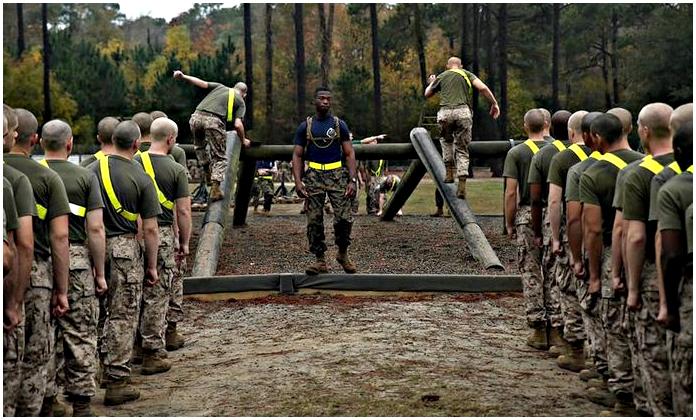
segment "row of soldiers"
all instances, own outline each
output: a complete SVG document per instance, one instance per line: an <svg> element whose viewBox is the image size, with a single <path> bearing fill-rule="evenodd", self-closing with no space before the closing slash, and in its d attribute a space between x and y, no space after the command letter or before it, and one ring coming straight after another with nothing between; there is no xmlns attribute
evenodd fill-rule
<svg viewBox="0 0 696 420"><path fill-rule="evenodd" d="M183 286L181 274L189 251L191 217L187 170L173 157L183 151L175 145L178 132L177 125L163 114L139 113L124 122L109 116L99 121L97 137L102 149L79 166L67 161L73 147L72 129L65 121L53 120L45 123L38 135L38 121L30 111L4 106L3 198L5 227L3 371L3 414L9 416L58 415L62 406L56 398L61 385L75 416L93 415L91 399L96 395L96 383L106 390L103 404L116 405L138 399L141 393L130 381L135 346L140 350L143 374L156 374L172 368L166 353L184 346L184 338L176 330L182 319ZM31 158L31 151L38 143L44 149L44 158L38 161Z"/></svg>
<svg viewBox="0 0 696 420"><path fill-rule="evenodd" d="M558 367L579 373L580 380L587 381L586 398L609 408L604 415L692 416L692 196L693 189L692 120L692 103L673 109L664 103L652 103L642 108L637 120L638 135L644 154L630 149L628 138L633 129L631 112L617 107L606 112L558 111L550 119L541 108L529 110L524 117L524 127L529 139L511 149L505 160L505 221L508 234L517 240L519 268L522 276L526 318L531 331L526 344L557 356ZM544 133L550 125L554 139L544 139Z"/></svg>

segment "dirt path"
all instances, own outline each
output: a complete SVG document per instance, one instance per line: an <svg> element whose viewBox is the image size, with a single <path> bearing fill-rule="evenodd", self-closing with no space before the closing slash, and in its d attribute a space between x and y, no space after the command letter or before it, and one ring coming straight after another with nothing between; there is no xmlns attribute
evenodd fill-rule
<svg viewBox="0 0 696 420"><path fill-rule="evenodd" d="M558 369L553 360L523 345L526 332L520 295L458 295L454 294L405 298L356 298L313 296L274 297L251 301L202 303L187 301L186 308L189 321L182 326L188 341L187 347L169 354L176 367L168 373L147 377L135 374L132 381L142 389L142 399L117 408L101 406L103 391L97 398L97 410L105 415L116 416L443 416L565 416L596 415L601 408L585 400L571 397L582 390L582 383L575 375Z"/></svg>

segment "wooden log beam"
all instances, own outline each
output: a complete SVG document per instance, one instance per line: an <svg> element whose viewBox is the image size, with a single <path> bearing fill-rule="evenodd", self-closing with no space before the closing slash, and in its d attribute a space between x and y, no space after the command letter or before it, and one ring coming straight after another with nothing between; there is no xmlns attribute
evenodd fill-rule
<svg viewBox="0 0 696 420"><path fill-rule="evenodd" d="M405 173L399 185L388 201L384 206L381 218L382 221L392 221L398 212L403 206L416 188L426 172L426 169L420 159L415 159L411 164Z"/></svg>
<svg viewBox="0 0 696 420"><path fill-rule="evenodd" d="M233 219L233 227L245 226L246 220L253 182L256 170L256 160L247 159L240 162L239 178L237 186Z"/></svg>

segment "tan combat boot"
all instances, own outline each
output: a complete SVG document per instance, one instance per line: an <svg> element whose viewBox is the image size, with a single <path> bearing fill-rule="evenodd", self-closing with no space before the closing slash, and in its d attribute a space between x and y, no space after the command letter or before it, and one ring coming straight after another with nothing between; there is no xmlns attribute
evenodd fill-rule
<svg viewBox="0 0 696 420"><path fill-rule="evenodd" d="M91 417L95 415L91 408L91 397L87 396L70 396L69 398L72 402L73 411L72 416L75 417Z"/></svg>
<svg viewBox="0 0 696 420"><path fill-rule="evenodd" d="M141 373L144 375L152 375L169 371L172 367L172 363L167 358L165 350L144 350L143 363Z"/></svg>
<svg viewBox="0 0 696 420"><path fill-rule="evenodd" d="M540 327L535 327L530 335L527 339L526 344L531 347L540 350L547 350L549 347L545 326Z"/></svg>
<svg viewBox="0 0 696 420"><path fill-rule="evenodd" d="M582 381L587 382L592 379L596 379L601 377L600 376L596 369L592 368L593 369L584 369L580 371L579 376L579 377Z"/></svg>
<svg viewBox="0 0 696 420"><path fill-rule="evenodd" d="M585 397L592 402L606 407L613 408L617 401L614 395L609 390L591 387L587 389L585 393Z"/></svg>
<svg viewBox="0 0 696 420"><path fill-rule="evenodd" d="M129 383L127 379L110 379L107 385L104 400L104 405L109 406L119 405L131 401L139 399L140 395L140 391Z"/></svg>
<svg viewBox="0 0 696 420"><path fill-rule="evenodd" d="M568 353L560 355L557 360L557 363L560 368L574 372L579 372L585 369L585 360L582 341L578 343L570 343L569 349Z"/></svg>
<svg viewBox="0 0 696 420"><path fill-rule="evenodd" d="M328 269L325 257L324 255L318 255L315 262L309 265L306 269L306 274L311 275L317 275L321 273L327 273Z"/></svg>
<svg viewBox="0 0 696 420"><path fill-rule="evenodd" d="M444 183L454 183L455 168L453 167L446 167L446 177L445 175Z"/></svg>
<svg viewBox="0 0 696 420"><path fill-rule="evenodd" d="M342 251L340 249L336 256L336 260L343 268L346 273L351 274L356 273L357 269L353 262L351 261L347 251L348 250Z"/></svg>
<svg viewBox="0 0 696 420"><path fill-rule="evenodd" d="M457 197L460 199L466 199L466 181L467 177L461 176L458 179Z"/></svg>
<svg viewBox="0 0 696 420"><path fill-rule="evenodd" d="M58 400L57 396L46 396L43 401L41 409L39 415L43 417L65 417L67 412L66 407L63 403Z"/></svg>
<svg viewBox="0 0 696 420"><path fill-rule="evenodd" d="M169 351L174 351L179 349L183 347L185 343L185 340L182 335L177 332L177 322L168 322L167 327L165 334L166 350Z"/></svg>
<svg viewBox="0 0 696 420"><path fill-rule="evenodd" d="M570 347L568 342L563 338L562 333L562 328L552 327L549 332L549 354L556 357L570 352Z"/></svg>
<svg viewBox="0 0 696 420"><path fill-rule="evenodd" d="M444 217L443 208L438 206L435 212L435 213L430 214L430 217Z"/></svg>
<svg viewBox="0 0 696 420"><path fill-rule="evenodd" d="M220 188L220 183L217 181L211 181L210 197L210 201L213 202L221 200L225 197L224 196L221 189Z"/></svg>
<svg viewBox="0 0 696 420"><path fill-rule="evenodd" d="M603 390L608 390L608 384L604 379L600 377L601 378L594 378L587 381L587 385L586 388L595 388Z"/></svg>

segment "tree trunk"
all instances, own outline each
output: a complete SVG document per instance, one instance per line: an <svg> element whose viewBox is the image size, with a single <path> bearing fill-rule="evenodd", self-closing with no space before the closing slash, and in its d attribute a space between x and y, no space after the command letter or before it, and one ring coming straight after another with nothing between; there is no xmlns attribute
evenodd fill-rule
<svg viewBox="0 0 696 420"><path fill-rule="evenodd" d="M296 44L296 61L295 65L296 77L296 88L297 110L298 121L303 120L306 116L306 85L305 62L304 40L303 25L303 3L295 3L294 19Z"/></svg>
<svg viewBox="0 0 696 420"><path fill-rule="evenodd" d="M553 5L552 29L553 35L552 60L552 110L556 111L560 108L559 93L559 68L560 60L559 62L560 39L560 19L561 5L555 2Z"/></svg>
<svg viewBox="0 0 696 420"><path fill-rule="evenodd" d="M268 135L269 141L272 141L270 134L274 131L270 128L274 125L272 121L273 115L273 51L272 28L272 8L271 4L267 3L265 17L266 41L265 57L266 57L265 71L266 99L266 127L268 131Z"/></svg>
<svg viewBox="0 0 696 420"><path fill-rule="evenodd" d="M469 41L468 38L469 30L468 25L469 17L469 4L465 3L461 5L461 18L460 22L461 26L461 37L460 41L461 45L461 56L463 67L467 69L469 68L468 45Z"/></svg>
<svg viewBox="0 0 696 420"><path fill-rule="evenodd" d="M23 14L23 3L16 3L17 25L17 58L20 58L23 53L25 49L24 27Z"/></svg>
<svg viewBox="0 0 696 420"><path fill-rule="evenodd" d="M327 65L328 61L329 49L328 43L327 24L325 14L325 7L324 3L317 3L318 14L319 18L321 53L321 62L320 66L321 74L321 86L328 86L328 70Z"/></svg>
<svg viewBox="0 0 696 420"><path fill-rule="evenodd" d="M605 108L608 109L612 107L610 87L609 77L608 72L609 71L608 66L609 66L607 56L607 42L606 33L603 29L601 37L601 68L604 85Z"/></svg>
<svg viewBox="0 0 696 420"><path fill-rule="evenodd" d="M507 4L501 4L499 8L498 21L499 54L500 78L500 115L499 120L500 134L502 139L508 139L508 129L507 114L508 110L507 87L507 27L508 21L507 8Z"/></svg>
<svg viewBox="0 0 696 420"><path fill-rule="evenodd" d="M44 106L43 119L44 123L52 119L51 109L50 78L50 46L48 28L48 17L47 4L42 2L41 12L42 16L43 53L43 63L44 67L43 72Z"/></svg>
<svg viewBox="0 0 696 420"><path fill-rule="evenodd" d="M420 73L423 92L427 86L427 77L426 62L423 30L421 13L419 5L414 3L412 7L414 15L414 27L416 39L418 59L419 59Z"/></svg>
<svg viewBox="0 0 696 420"><path fill-rule="evenodd" d="M245 100L246 111L245 116L245 129L249 130L253 129L253 65L252 42L251 33L252 33L250 3L244 3L243 7L245 58L245 81L247 85L247 94Z"/></svg>
<svg viewBox="0 0 696 420"><path fill-rule="evenodd" d="M487 78L486 83L492 92L495 92L496 82L496 60L494 46L494 39L492 34L493 28L493 20L491 10L492 5L486 5L485 8L484 19L485 25L483 30L484 36L484 43L486 46L486 68Z"/></svg>
<svg viewBox="0 0 696 420"><path fill-rule="evenodd" d="M611 62L613 85L613 93L614 95L613 99L614 107L620 103L619 84L618 54L618 31L619 27L618 14L615 6L612 11L612 22L611 45Z"/></svg>
<svg viewBox="0 0 696 420"><path fill-rule="evenodd" d="M480 66L479 62L480 32L480 8L478 4L472 4L473 15L472 60L472 70L475 75L479 75ZM478 140L480 137L480 128L478 122L479 113L478 110L478 102L479 94L477 89L474 89L473 94L473 101L472 108L473 117L472 140Z"/></svg>
<svg viewBox="0 0 696 420"><path fill-rule="evenodd" d="M370 10L371 30L372 38L372 53L373 75L373 98L375 121L375 133L382 133L382 107L381 84L380 63L377 8L375 3L370 3Z"/></svg>

